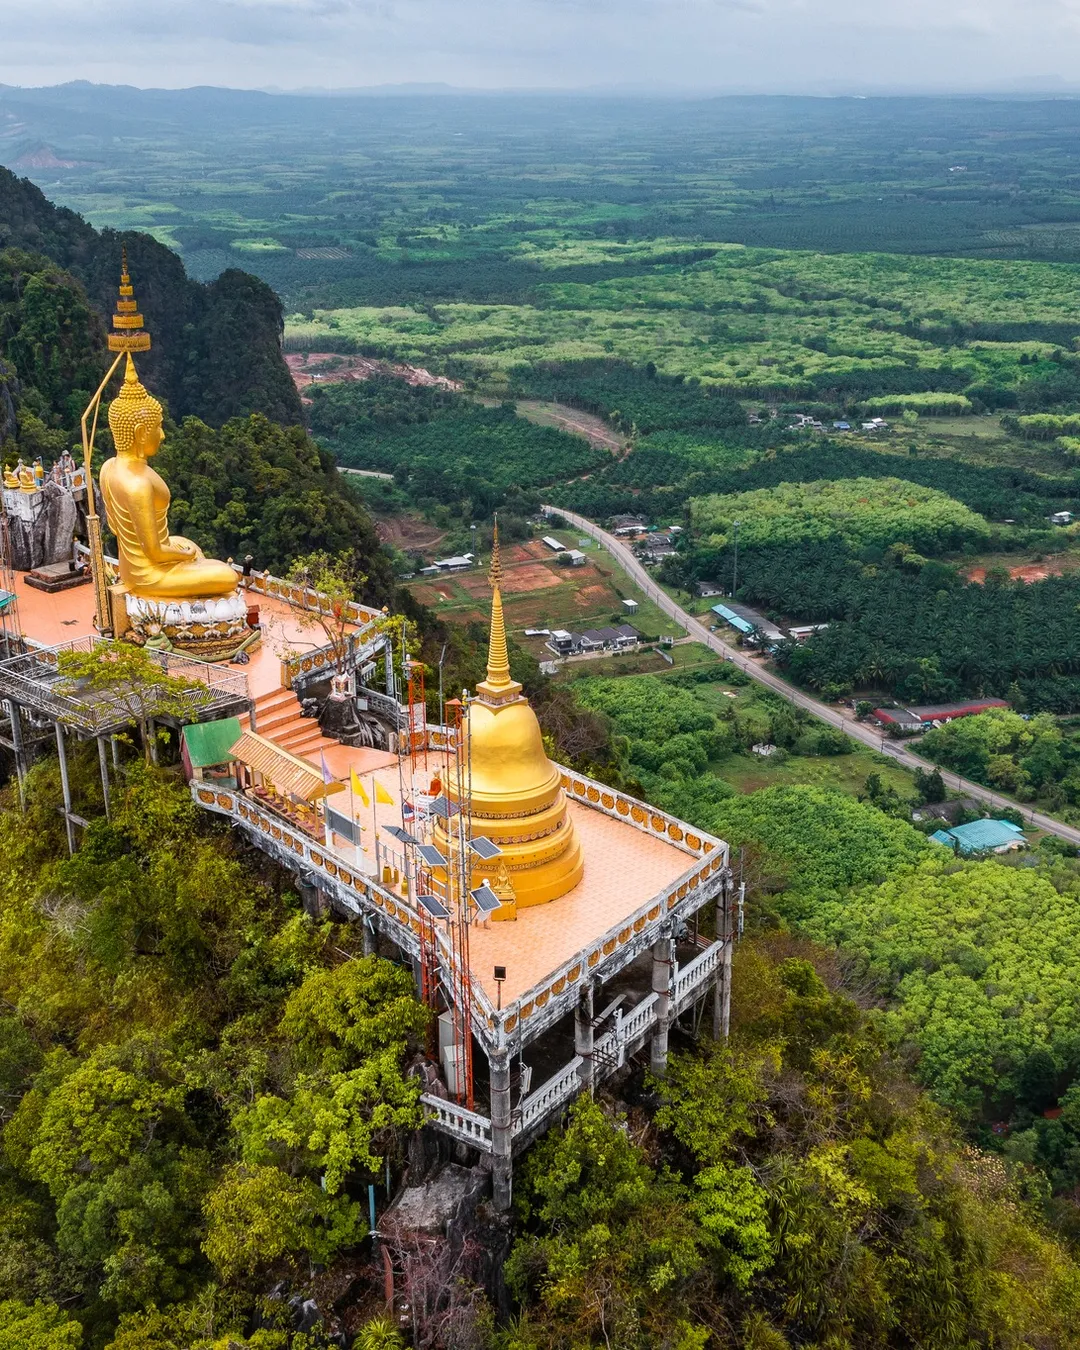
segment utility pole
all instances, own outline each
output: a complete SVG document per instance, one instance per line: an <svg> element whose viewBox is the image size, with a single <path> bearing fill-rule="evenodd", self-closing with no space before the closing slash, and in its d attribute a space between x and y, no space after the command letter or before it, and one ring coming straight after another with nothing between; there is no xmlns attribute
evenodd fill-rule
<svg viewBox="0 0 1080 1350"><path fill-rule="evenodd" d="M732 586L732 599L736 599L737 585L738 549L738 534L740 522L736 519L733 523L734 547L733 579Z"/></svg>

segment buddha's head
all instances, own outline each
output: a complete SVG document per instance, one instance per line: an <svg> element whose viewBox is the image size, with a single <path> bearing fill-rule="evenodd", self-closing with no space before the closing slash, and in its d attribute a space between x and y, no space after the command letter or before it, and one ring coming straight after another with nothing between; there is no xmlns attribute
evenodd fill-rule
<svg viewBox="0 0 1080 1350"><path fill-rule="evenodd" d="M129 352L123 386L109 407L108 420L117 453L132 455L146 459L156 454L164 438L161 404L151 396L138 379L132 359Z"/></svg>

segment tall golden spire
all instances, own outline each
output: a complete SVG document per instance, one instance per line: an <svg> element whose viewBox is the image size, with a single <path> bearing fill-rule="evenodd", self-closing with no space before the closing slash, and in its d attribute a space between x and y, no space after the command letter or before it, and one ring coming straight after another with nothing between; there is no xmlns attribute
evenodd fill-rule
<svg viewBox="0 0 1080 1350"><path fill-rule="evenodd" d="M126 245L122 247L122 267L119 294L113 319L113 332L108 335L108 349L117 352L127 352L129 357L128 365L131 366L130 352L150 350L151 342L150 334L143 329L144 318L138 310L128 269Z"/></svg>
<svg viewBox="0 0 1080 1350"><path fill-rule="evenodd" d="M477 696L490 703L501 703L517 697L521 692L522 686L511 678L504 616L501 598L501 560L496 516L489 576L493 591L486 679L477 686Z"/></svg>
<svg viewBox="0 0 1080 1350"><path fill-rule="evenodd" d="M466 714L467 764L467 796L471 829L495 842L500 851L500 872L492 887L503 902L491 917L498 920L513 920L519 910L556 899L574 888L583 876L584 858L568 808L560 769L548 759L536 714L509 670L507 637L501 597L501 560L496 520L489 577L493 592L486 678L477 686L475 698L469 701ZM435 846L451 851L455 845L439 821L434 828ZM490 864L477 861L472 868L473 885L490 875ZM454 800L454 786L448 785L447 794Z"/></svg>

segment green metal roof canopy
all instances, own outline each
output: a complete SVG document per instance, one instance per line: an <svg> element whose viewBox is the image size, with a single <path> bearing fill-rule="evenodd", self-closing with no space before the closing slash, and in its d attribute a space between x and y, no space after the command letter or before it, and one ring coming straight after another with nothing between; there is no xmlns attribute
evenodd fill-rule
<svg viewBox="0 0 1080 1350"><path fill-rule="evenodd" d="M187 756L192 767L203 768L224 763L231 759L230 750L239 738L242 730L239 718L231 717L212 721L186 725L182 732Z"/></svg>

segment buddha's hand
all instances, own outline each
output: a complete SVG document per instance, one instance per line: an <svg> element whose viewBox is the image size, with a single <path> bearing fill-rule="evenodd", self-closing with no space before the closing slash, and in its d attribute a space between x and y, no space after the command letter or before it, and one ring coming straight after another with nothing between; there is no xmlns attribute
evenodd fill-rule
<svg viewBox="0 0 1080 1350"><path fill-rule="evenodd" d="M201 549L191 541L181 536L171 536L169 540L170 551L175 555L176 561L186 561L202 559L203 555Z"/></svg>

